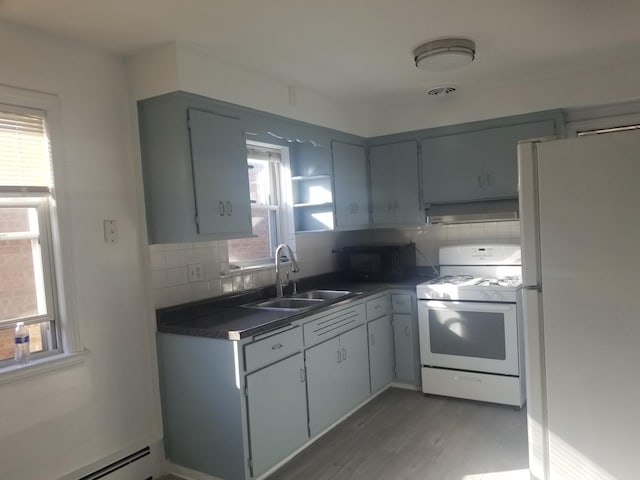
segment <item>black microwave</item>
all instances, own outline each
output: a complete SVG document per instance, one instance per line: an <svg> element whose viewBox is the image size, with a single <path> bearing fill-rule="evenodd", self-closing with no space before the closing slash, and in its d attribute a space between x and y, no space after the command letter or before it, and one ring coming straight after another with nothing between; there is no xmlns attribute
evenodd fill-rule
<svg viewBox="0 0 640 480"><path fill-rule="evenodd" d="M340 260L341 270L344 277L350 280L389 281L396 281L404 279L408 274L409 270L416 265L416 255L415 244L410 243L401 245L384 245L354 246L344 247L341 252Z"/></svg>

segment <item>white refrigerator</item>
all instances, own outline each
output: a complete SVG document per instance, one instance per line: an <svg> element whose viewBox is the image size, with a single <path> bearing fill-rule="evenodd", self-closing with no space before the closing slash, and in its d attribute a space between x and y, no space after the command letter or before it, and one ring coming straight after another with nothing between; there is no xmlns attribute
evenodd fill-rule
<svg viewBox="0 0 640 480"><path fill-rule="evenodd" d="M542 480L623 480L640 478L640 131L628 131L570 139L521 143L518 148L520 204L524 293L523 297L526 356L529 449L531 478Z"/></svg>

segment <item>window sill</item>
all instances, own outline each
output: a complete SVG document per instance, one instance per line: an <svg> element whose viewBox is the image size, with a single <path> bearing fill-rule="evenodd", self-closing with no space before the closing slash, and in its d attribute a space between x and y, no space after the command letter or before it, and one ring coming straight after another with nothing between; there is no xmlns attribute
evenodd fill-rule
<svg viewBox="0 0 640 480"><path fill-rule="evenodd" d="M32 360L29 364L21 366L15 365L10 366L0 369L0 385L11 383L16 381L50 372L54 370L67 368L84 362L89 352L86 349L79 352L55 355L34 360Z"/></svg>
<svg viewBox="0 0 640 480"><path fill-rule="evenodd" d="M256 271L265 270L270 268L274 268L274 263L272 261L266 264L250 265L240 265L236 264L236 268L235 268L220 272L221 276L226 277L232 276L235 274L251 273Z"/></svg>

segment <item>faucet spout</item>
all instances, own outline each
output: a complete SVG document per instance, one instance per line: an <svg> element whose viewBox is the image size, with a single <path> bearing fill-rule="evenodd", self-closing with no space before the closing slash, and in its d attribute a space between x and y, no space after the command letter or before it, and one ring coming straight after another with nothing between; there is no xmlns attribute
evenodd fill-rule
<svg viewBox="0 0 640 480"><path fill-rule="evenodd" d="M279 298L283 296L283 285L281 280L280 269L280 258L282 250L288 250L288 257L290 261L292 266L291 270L293 273L301 271L300 270L299 266L289 245L285 244L281 244L277 246L275 253L275 257L276 295Z"/></svg>

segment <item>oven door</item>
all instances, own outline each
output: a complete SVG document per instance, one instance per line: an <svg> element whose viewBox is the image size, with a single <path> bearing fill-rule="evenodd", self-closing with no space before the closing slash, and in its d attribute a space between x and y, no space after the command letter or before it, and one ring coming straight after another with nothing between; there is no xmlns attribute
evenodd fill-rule
<svg viewBox="0 0 640 480"><path fill-rule="evenodd" d="M422 300L418 302L421 363L428 366L517 376L519 374L517 316L516 303L493 303Z"/></svg>

